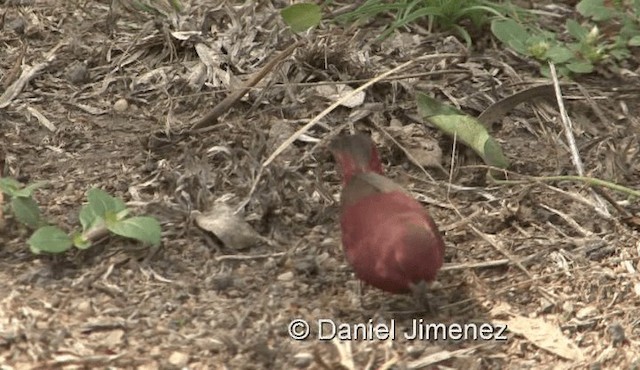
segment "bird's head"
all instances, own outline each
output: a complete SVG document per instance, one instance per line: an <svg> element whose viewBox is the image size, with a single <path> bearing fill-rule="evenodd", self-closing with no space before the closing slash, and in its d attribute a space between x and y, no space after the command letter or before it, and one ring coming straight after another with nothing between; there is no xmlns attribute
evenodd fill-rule
<svg viewBox="0 0 640 370"><path fill-rule="evenodd" d="M331 141L329 148L340 168L343 175L343 184L347 184L353 176L358 173L374 172L383 175L383 170L377 149L370 137L364 134L349 135L340 136Z"/></svg>

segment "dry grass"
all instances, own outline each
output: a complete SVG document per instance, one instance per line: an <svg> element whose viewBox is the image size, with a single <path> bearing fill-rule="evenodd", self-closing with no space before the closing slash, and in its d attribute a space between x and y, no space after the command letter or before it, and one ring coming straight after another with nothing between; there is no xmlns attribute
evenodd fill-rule
<svg viewBox="0 0 640 370"><path fill-rule="evenodd" d="M470 51L454 38L413 29L376 45L377 24L350 32L331 25L303 37L306 42L223 114L206 134L189 132L190 127L294 40L279 20L277 10L286 4L239 5L187 0L182 16L156 20L96 1L61 3L37 0L24 7L5 6L0 58L2 152L8 174L23 181L49 180L51 184L36 196L49 220L67 228L77 224L77 211L89 186L98 186L161 220L164 232L162 249L153 252L118 238L90 251L52 258L31 256L25 243L28 234L11 219L7 219L0 240L0 361L3 369L48 368L319 368L448 368L471 369L520 368L635 368L640 362L640 250L637 201L607 189L595 194L581 182L561 181L489 184L477 158L416 118L414 93L422 90L475 116L493 103L529 86L551 82L533 77L537 68L489 42L489 37L478 37L477 51ZM338 176L324 144L329 137L352 127L373 132L391 176L423 200L443 232L447 245L446 264L432 293L436 314L418 313L407 298L365 288L362 298L341 250L337 218ZM634 188L640 182L638 100L636 64L616 72L602 70L600 76L563 87L563 99L585 174ZM512 177L576 174L556 103L537 101L520 106L492 127L512 163ZM345 341L291 340L286 331L292 319L329 319L344 323L392 322L401 330L418 318L428 322L508 324L508 341ZM237 250L196 226L191 211L208 209L219 199L236 208L261 237L247 249ZM318 86L346 81L355 88L405 63L409 65L367 87L364 104L351 108L338 106L320 119L319 114L332 103ZM319 118L291 145L268 161L277 148L314 117ZM426 171L407 160L407 152L415 163L442 165Z"/></svg>

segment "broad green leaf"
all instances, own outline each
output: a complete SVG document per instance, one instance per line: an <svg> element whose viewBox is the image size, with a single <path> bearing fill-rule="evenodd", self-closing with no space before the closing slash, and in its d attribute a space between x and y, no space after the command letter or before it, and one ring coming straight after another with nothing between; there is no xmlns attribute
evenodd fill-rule
<svg viewBox="0 0 640 370"><path fill-rule="evenodd" d="M156 246L160 245L161 235L161 228L159 222L155 219L151 217L132 217L127 219L121 220L115 223L108 225L108 229L112 232L118 235L138 240Z"/></svg>
<svg viewBox="0 0 640 370"><path fill-rule="evenodd" d="M640 35L636 35L638 36L634 36L629 39L628 44L630 46L640 46Z"/></svg>
<svg viewBox="0 0 640 370"><path fill-rule="evenodd" d="M44 181L40 181L28 185L20 189L16 190L12 196L19 197L31 197L34 191L38 188L43 186L47 184L48 183Z"/></svg>
<svg viewBox="0 0 640 370"><path fill-rule="evenodd" d="M288 26L295 32L303 32L310 28L319 25L322 18L320 6L312 3L300 3L288 6L281 11L281 15Z"/></svg>
<svg viewBox="0 0 640 370"><path fill-rule="evenodd" d="M609 54L618 60L624 60L630 57L631 55L630 51L628 49L624 48L617 48L609 51Z"/></svg>
<svg viewBox="0 0 640 370"><path fill-rule="evenodd" d="M527 41L531 37L524 26L511 19L497 19L492 21L491 28L492 32L496 38L519 53L524 55L528 55Z"/></svg>
<svg viewBox="0 0 640 370"><path fill-rule="evenodd" d="M589 32L587 29L582 26L576 21L572 19L568 19L566 23L566 27L569 34L577 40L584 40L588 34Z"/></svg>
<svg viewBox="0 0 640 370"><path fill-rule="evenodd" d="M562 46L557 45L553 46L547 50L546 57L556 64L564 63L575 57L574 56L574 53L570 50Z"/></svg>
<svg viewBox="0 0 640 370"><path fill-rule="evenodd" d="M89 205L93 211L96 215L104 217L108 212L117 213L125 209L126 205L120 199L113 197L106 192L100 189L93 188L88 191L88 197Z"/></svg>
<svg viewBox="0 0 640 370"><path fill-rule="evenodd" d="M81 208L79 215L79 219L83 229L83 231L87 231L94 226L99 222L103 220L101 216L97 215L93 208L92 208L90 204L84 204Z"/></svg>
<svg viewBox="0 0 640 370"><path fill-rule="evenodd" d="M33 198L27 197L11 197L11 205L12 211L18 221L22 223L31 227L35 228L41 225L42 221L40 215L40 211L38 205Z"/></svg>
<svg viewBox="0 0 640 370"><path fill-rule="evenodd" d="M577 11L583 16L591 18L596 21L602 21L607 20L613 17L615 13L613 9L606 7L603 0L582 0L576 6Z"/></svg>
<svg viewBox="0 0 640 370"><path fill-rule="evenodd" d="M30 246L31 251L36 254L43 252L54 253L62 253L72 247L72 241L64 231L54 226L46 226L38 229L34 233L27 241Z"/></svg>
<svg viewBox="0 0 640 370"><path fill-rule="evenodd" d="M590 63L586 61L575 61L577 62L573 62L566 64L566 68L568 68L571 72L580 74L591 73L593 70L593 65Z"/></svg>
<svg viewBox="0 0 640 370"><path fill-rule="evenodd" d="M11 178L5 177L4 178L0 178L0 190L10 196L14 196L15 192L17 192L21 187L22 189L22 184L16 180Z"/></svg>
<svg viewBox="0 0 640 370"><path fill-rule="evenodd" d="M417 98L418 111L421 116L426 119L443 132L470 147L484 160L487 165L502 168L507 168L509 163L498 144L489 134L484 125L472 117L460 112L456 109L443 104L423 93L418 93Z"/></svg>
<svg viewBox="0 0 640 370"><path fill-rule="evenodd" d="M443 104L427 95L422 93L417 93L417 101L419 114L428 119L435 116L446 115L463 115L464 113L454 107L447 105Z"/></svg>

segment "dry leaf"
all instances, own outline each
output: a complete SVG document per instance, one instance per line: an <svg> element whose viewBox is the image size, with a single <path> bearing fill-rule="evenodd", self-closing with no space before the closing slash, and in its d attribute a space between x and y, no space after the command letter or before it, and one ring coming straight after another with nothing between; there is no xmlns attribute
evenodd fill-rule
<svg viewBox="0 0 640 370"><path fill-rule="evenodd" d="M438 144L437 140L426 136L424 131L418 126L414 124L400 126L389 126L388 131L393 134L397 141L405 147L415 161L417 165L425 167L445 169L442 168L442 151Z"/></svg>
<svg viewBox="0 0 640 370"><path fill-rule="evenodd" d="M117 329L119 330L114 330L109 332L102 340L102 344L106 347L111 349L116 348L121 344L123 336L124 336L124 330Z"/></svg>
<svg viewBox="0 0 640 370"><path fill-rule="evenodd" d="M516 315L505 321L497 320L492 321L499 325L507 325L510 332L521 335L533 344L539 347L566 359L576 361L581 361L583 357L582 351L568 338L562 332L558 326L548 322L542 318L532 318Z"/></svg>
<svg viewBox="0 0 640 370"><path fill-rule="evenodd" d="M295 128L288 122L275 117L270 119L270 128L268 134L267 146L271 151L277 148L295 133ZM284 160L292 160L299 157L298 151L294 145L289 145L283 152Z"/></svg>
<svg viewBox="0 0 640 370"><path fill-rule="evenodd" d="M336 101L348 94L352 92L354 89L347 85L343 84L339 84L335 85L321 85L316 87L316 92L321 96L331 101ZM354 108L363 104L366 95L364 91L361 91L351 98L340 104L349 108Z"/></svg>
<svg viewBox="0 0 640 370"><path fill-rule="evenodd" d="M215 202L212 209L204 213L194 212L196 224L201 228L214 234L226 247L237 250L241 250L246 249L255 245L259 239L259 235L255 231L245 220L238 215L226 204L222 202Z"/></svg>

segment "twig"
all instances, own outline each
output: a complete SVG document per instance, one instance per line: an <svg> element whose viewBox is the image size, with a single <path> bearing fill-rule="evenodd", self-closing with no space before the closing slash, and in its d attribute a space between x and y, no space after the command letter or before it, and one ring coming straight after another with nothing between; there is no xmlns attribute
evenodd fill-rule
<svg viewBox="0 0 640 370"><path fill-rule="evenodd" d="M573 130L572 123L566 111L563 101L559 83L554 63L549 62L550 71L552 76L555 93L561 119L564 128L566 139L570 149L572 160L580 177L584 175L584 168L575 141L573 134ZM606 208L606 204L598 194L591 189L592 194L598 203L601 212L609 214Z"/></svg>
<svg viewBox="0 0 640 370"><path fill-rule="evenodd" d="M215 257L216 262L217 261L232 260L250 260L266 258L275 257L279 257L285 255L284 251L277 253L266 254L256 255L226 255Z"/></svg>
<svg viewBox="0 0 640 370"><path fill-rule="evenodd" d="M549 211L559 216L566 222L583 236L588 237L595 235L588 230L584 229L580 224L567 214L546 205L540 202L540 206Z"/></svg>
<svg viewBox="0 0 640 370"><path fill-rule="evenodd" d="M496 267L500 266L509 265L512 261L509 259L502 259L498 260L495 260L484 262L467 263L455 264L445 264L439 271L446 271L465 270L479 268ZM522 260L524 261L534 258L536 256L531 256L529 257Z"/></svg>
<svg viewBox="0 0 640 370"><path fill-rule="evenodd" d="M567 114L563 101L562 94L556 72L555 65L549 61L549 65L552 78L557 103L562 123L564 127L565 135L567 141L570 149L573 163L579 175L583 177L584 171L583 166L575 141L573 134L572 124L570 119Z"/></svg>
<svg viewBox="0 0 640 370"><path fill-rule="evenodd" d="M45 62L39 63L32 67L25 67L22 72L19 78L8 87L0 97L0 109L8 106L13 100L16 97L20 94L28 82L34 78L38 73L47 67L56 57L56 53L59 48L65 45L66 41L61 41L48 52L45 56Z"/></svg>
<svg viewBox="0 0 640 370"><path fill-rule="evenodd" d="M210 131L214 129L213 125L217 122L217 119L231 107L234 103L240 99L254 86L270 72L281 62L290 55L292 54L295 49L303 43L303 41L299 41L287 47L287 48L263 66L263 68L259 71L246 82L245 85L230 94L213 108L209 113L192 126L190 131L193 133L202 133Z"/></svg>

